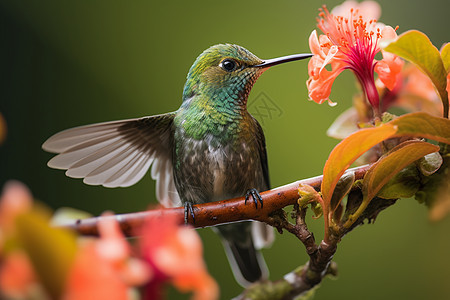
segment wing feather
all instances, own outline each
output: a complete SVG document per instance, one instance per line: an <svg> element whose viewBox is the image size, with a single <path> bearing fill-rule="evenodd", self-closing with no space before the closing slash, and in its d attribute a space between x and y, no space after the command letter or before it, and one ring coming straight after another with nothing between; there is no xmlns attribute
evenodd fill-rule
<svg viewBox="0 0 450 300"><path fill-rule="evenodd" d="M41 147L48 152L57 153L48 163L49 167L66 170L66 175L75 178L83 178L83 182L90 185L102 185L106 187L125 187L133 185L142 178L153 163L151 174L153 179L157 180L157 198L165 206L179 205L181 202L174 183L172 165L172 129L175 112L161 115L118 121L108 122L78 127L62 131L52 136Z"/></svg>
<svg viewBox="0 0 450 300"><path fill-rule="evenodd" d="M112 187L117 186L124 187L132 185L127 183L131 181L130 177L133 177L132 173L143 168L140 164L148 162L151 164L154 158L148 158L144 153L139 153L133 157L123 168L116 172L112 175L102 184L106 187Z"/></svg>
<svg viewBox="0 0 450 300"><path fill-rule="evenodd" d="M42 146L45 151L53 153L59 153L67 151L68 149L85 142L88 140L92 140L96 138L104 136L106 134L112 134L116 133L116 129L122 125L126 124L126 123L134 120L132 120L115 121L83 126L73 128L62 131L54 135L47 140Z"/></svg>

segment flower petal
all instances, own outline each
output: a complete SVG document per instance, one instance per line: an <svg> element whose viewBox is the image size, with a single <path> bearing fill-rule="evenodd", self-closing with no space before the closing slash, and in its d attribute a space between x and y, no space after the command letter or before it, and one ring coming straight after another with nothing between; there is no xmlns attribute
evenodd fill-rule
<svg viewBox="0 0 450 300"><path fill-rule="evenodd" d="M204 300L218 299L218 287L216 283L208 273L203 258L203 252L201 240L197 234L192 228L181 226L173 216L167 215L163 215L159 218L152 218L147 220L142 230L142 238L140 243L142 255L149 265L153 267L155 272L153 280L147 287L147 294L150 295L155 292L155 285L159 290L158 283L170 281L181 291L192 291L194 296L193 299Z"/></svg>
<svg viewBox="0 0 450 300"><path fill-rule="evenodd" d="M398 36L395 30L395 29L390 26L385 26L383 23L382 26L378 27L379 28L381 33L381 37L379 41L381 48L384 48L384 46L398 39ZM386 52L389 53L391 52Z"/></svg>
<svg viewBox="0 0 450 300"><path fill-rule="evenodd" d="M0 266L0 291L2 291L3 296L9 296L12 298L21 298L25 299L31 296L27 294L31 291L32 286L36 283L35 274L29 259L23 251L14 251L2 259L2 263Z"/></svg>
<svg viewBox="0 0 450 300"><path fill-rule="evenodd" d="M331 14L336 15L342 16L345 18L349 18L351 14L351 9L358 10L358 14L362 16L367 19L373 19L378 20L381 15L381 7L377 2L373 1L364 1L360 3L356 1L346 1L332 9Z"/></svg>
<svg viewBox="0 0 450 300"><path fill-rule="evenodd" d="M333 83L335 79L342 71L342 69L331 71L324 69L323 68L316 78L310 77L307 82L307 86L309 93L309 98L315 102L321 104L326 101L332 106L336 105L329 99L331 92L331 88Z"/></svg>
<svg viewBox="0 0 450 300"><path fill-rule="evenodd" d="M323 64L319 72L320 72L324 69L326 65L332 62L334 58L337 54L339 51L339 50L338 46L334 45L332 46L331 46L323 62Z"/></svg>
<svg viewBox="0 0 450 300"><path fill-rule="evenodd" d="M26 212L31 209L32 205L32 196L30 191L22 182L12 180L7 182L4 186L2 194L0 198L0 225L5 232L8 232L13 229L14 224L14 219L20 214Z"/></svg>
<svg viewBox="0 0 450 300"><path fill-rule="evenodd" d="M400 79L400 73L404 65L404 61L396 55L382 50L383 59L377 63L374 70L379 76L379 78L388 89L392 90ZM398 37L394 29L390 26L385 26L381 32L382 38L381 36L380 43L394 40Z"/></svg>
<svg viewBox="0 0 450 300"><path fill-rule="evenodd" d="M64 300L75 300L82 299L86 300L105 299L123 300L128 298L128 287L118 274L114 267L108 259L101 256L97 249L96 241L90 241L82 247L77 254L68 279Z"/></svg>
<svg viewBox="0 0 450 300"><path fill-rule="evenodd" d="M321 56L323 52L321 49L319 41L316 30L313 30L310 35L309 40L309 44L311 52L315 55L317 55Z"/></svg>
<svg viewBox="0 0 450 300"><path fill-rule="evenodd" d="M114 217L112 213L106 211L102 216L98 223L98 229L100 234L100 238L97 242L96 246L100 256L114 263L121 264L128 257L130 253L130 249L129 245L126 241L117 221Z"/></svg>

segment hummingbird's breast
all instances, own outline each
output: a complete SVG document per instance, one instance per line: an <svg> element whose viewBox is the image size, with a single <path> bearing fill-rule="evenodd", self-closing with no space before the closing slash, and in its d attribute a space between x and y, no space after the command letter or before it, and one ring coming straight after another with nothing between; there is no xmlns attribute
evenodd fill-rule
<svg viewBox="0 0 450 300"><path fill-rule="evenodd" d="M258 141L253 133L257 125L245 121L213 124L214 128L205 130L201 135L191 134L184 125L190 120L183 120L176 126L174 136L174 177L176 187L182 201L189 201L193 203L200 203L221 200L234 197L243 196L248 189L253 188L260 190L267 189L264 179L261 162L261 154L258 147ZM202 124L198 123L196 127L200 128ZM248 115L252 121L256 121Z"/></svg>

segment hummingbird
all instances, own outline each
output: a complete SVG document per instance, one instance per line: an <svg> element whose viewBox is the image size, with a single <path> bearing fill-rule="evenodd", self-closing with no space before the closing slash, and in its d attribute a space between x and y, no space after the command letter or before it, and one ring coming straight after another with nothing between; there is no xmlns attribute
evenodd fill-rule
<svg viewBox="0 0 450 300"><path fill-rule="evenodd" d="M189 70L183 91L181 107L173 112L139 118L93 124L65 130L50 137L41 147L46 151L58 154L47 163L50 168L67 170L65 175L75 178L83 178L83 182L90 185L102 185L106 187L128 187L139 181L151 167L151 177L156 180L156 197L163 206L171 207L184 205L186 221L190 214L195 217L192 205L243 196L247 199L251 196L256 206L264 204L258 192L270 189L267 155L263 130L258 121L247 111L247 99L254 84L261 74L269 68L282 63L305 59L313 54L297 54L266 60L262 60L243 47L233 44L218 44L207 49L199 55ZM274 234L271 226L255 221L245 221L215 227L221 238L234 275L238 283L244 286L267 277L267 267L260 252L256 249L271 243Z"/></svg>

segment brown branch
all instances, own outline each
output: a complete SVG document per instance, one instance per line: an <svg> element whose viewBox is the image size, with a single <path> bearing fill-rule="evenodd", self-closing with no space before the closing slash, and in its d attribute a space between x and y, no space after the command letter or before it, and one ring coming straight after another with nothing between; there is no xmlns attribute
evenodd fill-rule
<svg viewBox="0 0 450 300"><path fill-rule="evenodd" d="M260 193L263 199L263 206L256 207L250 200L246 205L244 197L237 198L195 205L193 207L195 215L195 224L190 217L187 222L197 228L204 227L245 220L256 220L268 223L275 226L271 214L287 206L296 204L299 197L298 192L299 184L307 184L319 190L322 180L322 176L317 176L312 178L301 180ZM163 214L175 215L181 225L184 223L184 207L176 207L178 208L156 209L144 212L139 212L103 217L97 217L79 220L72 224L64 226L73 230L82 235L98 235L97 227L97 223L100 218L115 218L119 223L122 230L126 236L131 237L136 236L136 229L140 227L145 220L150 217L159 217ZM346 172L355 172L355 179L361 179L367 171L370 165L363 166L350 169Z"/></svg>
<svg viewBox="0 0 450 300"><path fill-rule="evenodd" d="M338 239L331 239L330 245L322 241L319 246L315 242L314 236L308 229L305 220L306 212L306 208L299 209L298 203L294 205L296 216L296 224L283 223L282 227L298 237L305 246L310 259L306 264L287 274L283 278L276 281L266 281L256 283L245 290L233 300L245 300L260 299L263 294L265 299L280 300L296 299L301 295L308 292L314 291L314 289L323 279L328 274L337 275L337 265L331 261L337 248Z"/></svg>

